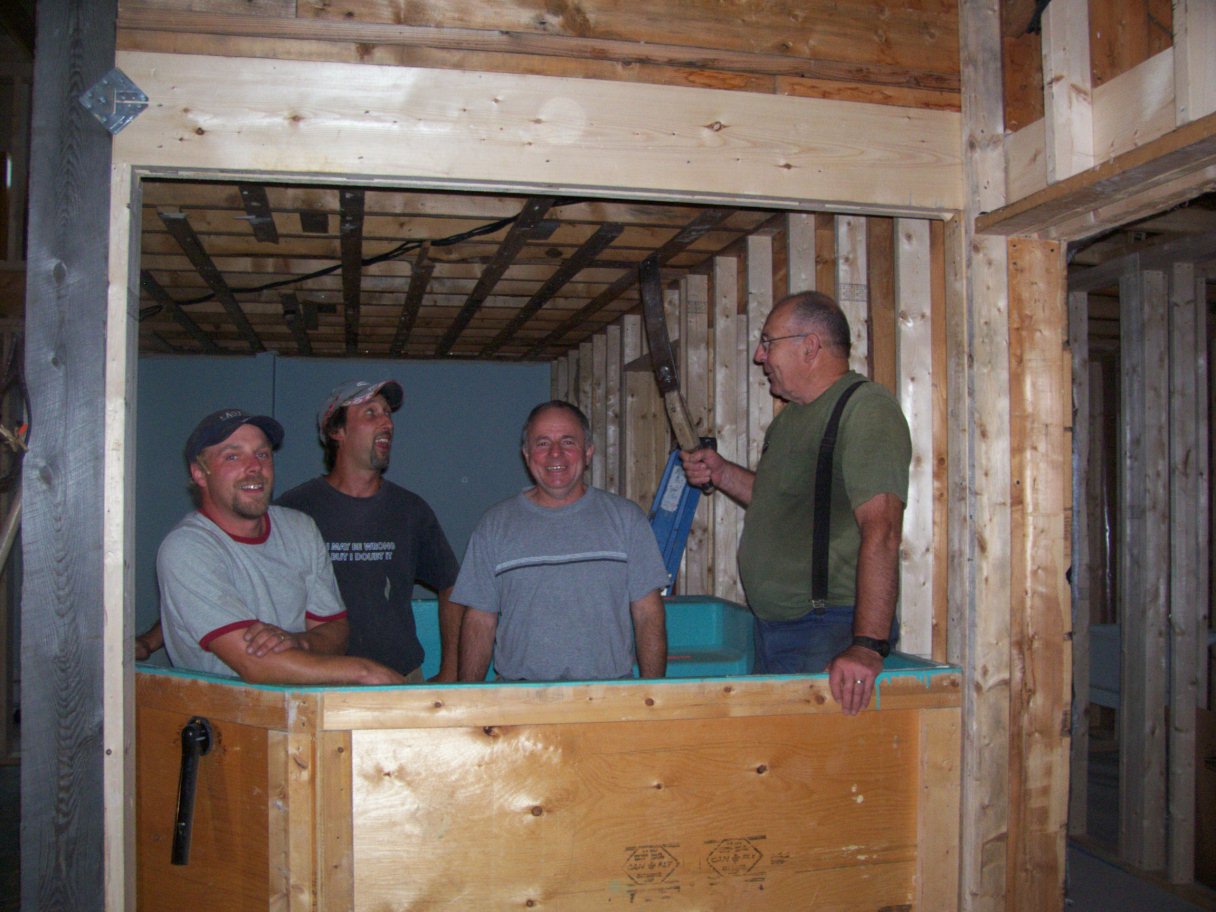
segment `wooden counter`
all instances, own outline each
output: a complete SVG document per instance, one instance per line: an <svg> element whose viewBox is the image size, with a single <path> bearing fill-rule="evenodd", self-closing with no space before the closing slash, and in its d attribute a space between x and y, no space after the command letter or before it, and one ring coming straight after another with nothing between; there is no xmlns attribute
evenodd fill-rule
<svg viewBox="0 0 1216 912"><path fill-rule="evenodd" d="M141 668L137 675L138 909L445 910L650 908L672 910L948 910L957 906L960 680L957 669L892 658L879 683L874 709L846 719L831 699L825 676L738 677L565 684L462 685L358 689L253 686L189 673ZM170 865L182 727L194 715L210 720L216 743L201 759L190 864Z"/></svg>

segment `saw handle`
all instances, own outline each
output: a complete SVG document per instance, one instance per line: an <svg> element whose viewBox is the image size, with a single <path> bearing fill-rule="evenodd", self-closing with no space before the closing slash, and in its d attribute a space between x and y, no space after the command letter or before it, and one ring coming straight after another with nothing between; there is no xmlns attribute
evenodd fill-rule
<svg viewBox="0 0 1216 912"><path fill-rule="evenodd" d="M717 446L717 442L715 437L703 437L699 437L699 445L696 449L710 449L716 452ZM716 489L712 482L708 482L704 485L698 488L704 495L710 495L714 493ZM693 450L689 452L694 452L697 450Z"/></svg>

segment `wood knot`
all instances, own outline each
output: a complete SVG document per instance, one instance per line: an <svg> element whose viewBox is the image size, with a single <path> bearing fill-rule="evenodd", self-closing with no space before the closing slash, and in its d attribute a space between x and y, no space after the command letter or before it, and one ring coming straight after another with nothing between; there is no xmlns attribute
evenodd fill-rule
<svg viewBox="0 0 1216 912"><path fill-rule="evenodd" d="M544 811L542 806L537 805L532 807L531 812L532 816L538 817L543 815Z"/></svg>

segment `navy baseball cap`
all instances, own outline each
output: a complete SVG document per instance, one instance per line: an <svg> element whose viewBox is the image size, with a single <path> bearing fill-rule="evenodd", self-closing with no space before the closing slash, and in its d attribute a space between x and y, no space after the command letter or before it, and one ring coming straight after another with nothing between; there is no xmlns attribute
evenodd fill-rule
<svg viewBox="0 0 1216 912"><path fill-rule="evenodd" d="M332 415L340 408L364 403L378 394L383 396L391 411L398 411L403 401L403 389L397 381L390 379L376 381L352 380L344 382L333 389L317 414L317 428L322 444L326 443L324 428Z"/></svg>
<svg viewBox="0 0 1216 912"><path fill-rule="evenodd" d="M277 450L284 437L284 429L278 421L271 417L259 415L250 415L238 408L227 408L215 412L202 419L194 429L187 441L185 451L186 464L193 462L202 450L224 441L241 426L252 424L261 429L266 435L272 447Z"/></svg>

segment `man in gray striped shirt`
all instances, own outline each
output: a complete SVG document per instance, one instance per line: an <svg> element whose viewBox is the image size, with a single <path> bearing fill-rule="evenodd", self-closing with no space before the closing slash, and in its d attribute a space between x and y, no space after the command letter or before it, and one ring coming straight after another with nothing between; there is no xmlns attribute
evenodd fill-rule
<svg viewBox="0 0 1216 912"><path fill-rule="evenodd" d="M632 677L635 658L641 677L663 677L667 655L664 606L659 592L668 579L657 541L642 510L633 502L585 484L583 475L593 453L588 420L576 406L556 400L535 407L525 423L521 437L522 456L536 485L489 509L474 529L451 600L467 607L461 631L459 671L461 681L483 681L492 657L498 678L507 681L600 680Z"/></svg>

